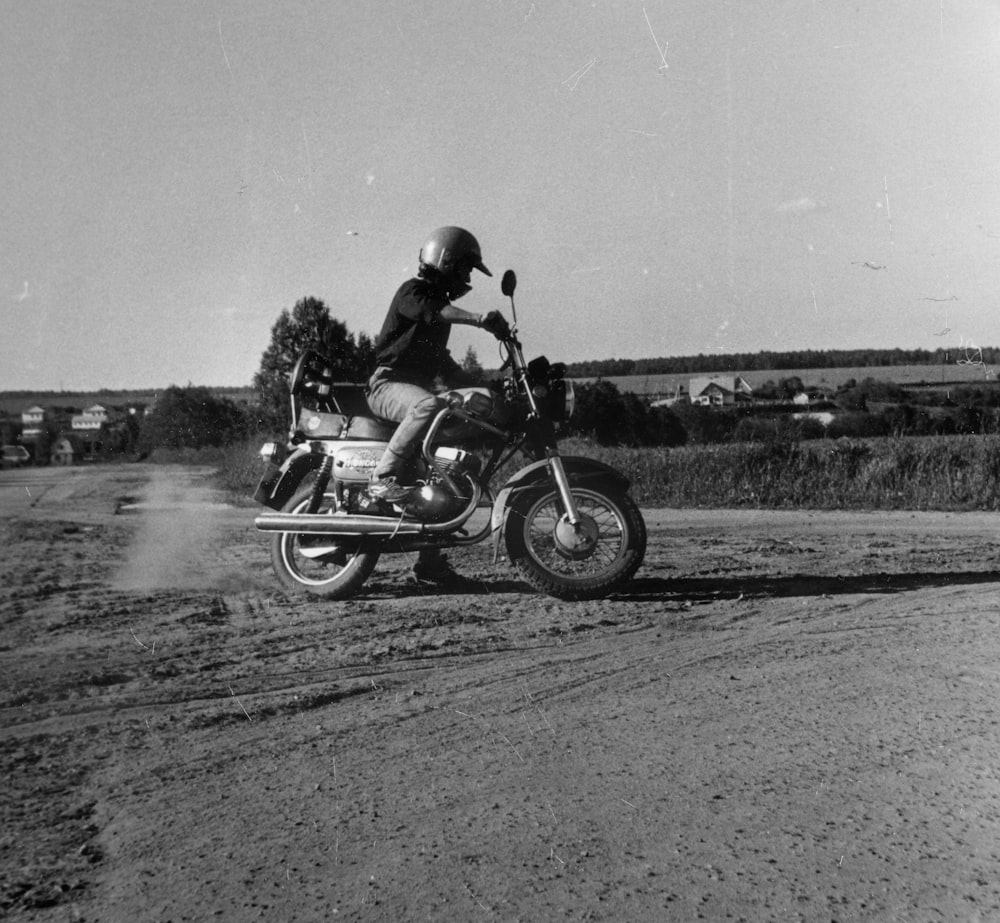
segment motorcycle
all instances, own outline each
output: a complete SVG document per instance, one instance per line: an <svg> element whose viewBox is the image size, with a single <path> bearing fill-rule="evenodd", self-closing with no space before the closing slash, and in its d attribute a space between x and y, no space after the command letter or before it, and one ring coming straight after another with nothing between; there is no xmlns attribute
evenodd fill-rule
<svg viewBox="0 0 1000 923"><path fill-rule="evenodd" d="M396 424L375 417L368 407L363 385L334 383L330 366L318 352L308 350L299 358L290 379L293 426L288 444L267 443L259 452L268 464L254 497L270 510L255 516L255 528L271 535L271 561L281 585L336 601L357 594L383 554L458 547L493 539L493 564L498 563L502 543L508 559L535 591L566 600L598 599L620 588L636 573L644 558L647 537L643 516L629 493L629 480L611 466L584 457L560 455L556 431L572 415L575 393L562 364L552 364L543 356L526 362L517 333L514 271L506 271L500 289L509 298L515 323L500 339L505 376L488 388L464 388L447 392L447 405L434 418L404 482L418 485L406 501L392 506L368 496L367 486ZM528 463L499 483L517 453L526 454Z"/></svg>

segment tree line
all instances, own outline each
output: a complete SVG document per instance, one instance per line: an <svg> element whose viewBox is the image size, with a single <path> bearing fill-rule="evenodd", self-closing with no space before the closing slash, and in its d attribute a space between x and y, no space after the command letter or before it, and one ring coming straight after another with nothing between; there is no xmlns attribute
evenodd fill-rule
<svg viewBox="0 0 1000 923"><path fill-rule="evenodd" d="M1000 348L962 345L957 347L933 349L883 349L764 351L753 353L732 353L638 359L608 359L567 363L568 375L575 378L619 377L670 374L730 373L752 371L776 371L780 370L952 364L961 360L992 365L1000 362Z"/></svg>

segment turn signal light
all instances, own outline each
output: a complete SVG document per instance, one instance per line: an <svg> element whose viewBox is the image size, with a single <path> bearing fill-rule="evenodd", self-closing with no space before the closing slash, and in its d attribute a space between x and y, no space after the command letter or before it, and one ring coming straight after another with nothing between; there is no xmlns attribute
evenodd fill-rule
<svg viewBox="0 0 1000 923"><path fill-rule="evenodd" d="M282 451L282 447L276 442L267 442L262 445L258 452L259 457L268 464L280 464L280 455Z"/></svg>

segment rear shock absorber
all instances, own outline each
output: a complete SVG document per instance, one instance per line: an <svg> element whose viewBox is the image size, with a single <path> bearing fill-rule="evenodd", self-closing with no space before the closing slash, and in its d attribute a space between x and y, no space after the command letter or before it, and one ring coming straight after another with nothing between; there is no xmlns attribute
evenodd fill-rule
<svg viewBox="0 0 1000 923"><path fill-rule="evenodd" d="M318 512L331 477L333 466L333 456L327 455L324 459L317 473L316 479L313 486L308 508L308 513L313 514Z"/></svg>

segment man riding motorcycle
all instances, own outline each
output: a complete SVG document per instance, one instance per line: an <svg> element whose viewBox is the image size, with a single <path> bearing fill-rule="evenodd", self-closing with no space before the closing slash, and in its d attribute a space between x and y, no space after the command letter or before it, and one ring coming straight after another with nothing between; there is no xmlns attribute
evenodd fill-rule
<svg viewBox="0 0 1000 923"><path fill-rule="evenodd" d="M490 276L477 240L469 231L449 225L434 230L420 251L418 275L402 284L394 296L376 341L376 368L368 383L367 399L374 414L399 423L373 473L368 492L372 498L391 504L403 503L416 488L401 481L408 459L415 451L435 416L447 404L438 390L464 385L464 373L446 348L453 323L480 327L501 338L510 332L505 318L496 310L483 315L457 308L452 302L469 293L472 268ZM417 579L449 583L457 577L437 551L423 551L414 569Z"/></svg>
<svg viewBox="0 0 1000 923"><path fill-rule="evenodd" d="M563 600L599 599L623 587L643 563L647 540L644 518L629 492L630 480L612 466L595 459L560 452L558 431L573 417L574 390L563 363L550 363L543 354L528 361L517 333L513 297L518 279L510 268L503 275L501 293L510 300L515 329L485 318L482 325L499 333L502 373L489 387L454 390L431 422L413 459L398 451L388 459L398 465L395 483L420 485L396 505L370 497L371 473L378 468L395 429L368 407L355 384L335 382L333 365L314 350L303 351L290 377L291 427L287 444L265 443L260 453L268 463L254 495L268 510L255 517L255 528L271 534L271 562L283 587L328 600L346 600L358 594L383 555L413 555L492 542L494 564L503 556L535 591ZM419 375L421 400L432 392L431 372L449 372L444 338L431 344L429 365L387 365L372 386L376 395L394 375L406 386L408 373ZM464 273L434 286L446 326L449 322L445 309L468 287L469 267L483 264L477 247L466 255ZM436 559L423 560L432 573L417 571L417 578L457 577ZM384 342L393 343L397 319L391 311ZM428 246L424 266L440 257Z"/></svg>

